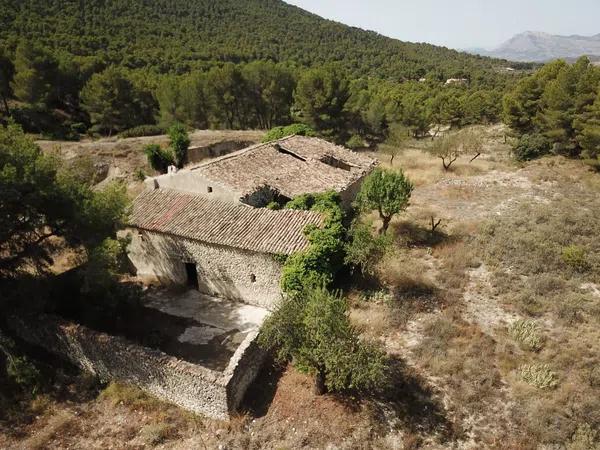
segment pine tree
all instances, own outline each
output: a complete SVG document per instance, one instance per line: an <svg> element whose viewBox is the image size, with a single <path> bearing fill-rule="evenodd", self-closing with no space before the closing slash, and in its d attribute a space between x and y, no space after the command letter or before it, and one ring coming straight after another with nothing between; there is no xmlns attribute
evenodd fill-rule
<svg viewBox="0 0 600 450"><path fill-rule="evenodd" d="M299 119L323 135L341 142L345 142L346 138L345 132L347 116L345 112L345 106L350 96L349 83L345 76L335 67L326 67L328 68L313 69L306 71L299 79L295 95L295 108Z"/></svg>
<svg viewBox="0 0 600 450"><path fill-rule="evenodd" d="M56 99L56 86L58 71L58 63L47 51L38 46L35 46L28 42L24 42L19 44L16 50L14 66L15 70L15 74L11 86L15 96L21 101L40 106L48 106Z"/></svg>

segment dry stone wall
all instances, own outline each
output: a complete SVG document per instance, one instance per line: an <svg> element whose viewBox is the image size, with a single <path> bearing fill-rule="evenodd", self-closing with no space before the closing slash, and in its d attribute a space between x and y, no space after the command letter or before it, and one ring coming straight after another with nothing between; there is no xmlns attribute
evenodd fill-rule
<svg viewBox="0 0 600 450"><path fill-rule="evenodd" d="M238 407L246 390L258 373L266 355L255 343L257 332L250 333L234 354L226 370L219 372L169 356L159 351L136 345L123 338L101 333L63 320L55 316L46 315L38 318L23 319L15 316L8 322L13 331L22 339L31 344L39 346L69 361L104 381L117 380L132 384L161 399L175 404L187 410L217 419L227 420L230 413Z"/></svg>

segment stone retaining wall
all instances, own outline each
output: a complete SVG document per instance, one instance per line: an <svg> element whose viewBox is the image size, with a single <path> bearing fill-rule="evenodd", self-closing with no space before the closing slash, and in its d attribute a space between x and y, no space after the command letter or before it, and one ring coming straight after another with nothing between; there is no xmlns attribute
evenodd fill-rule
<svg viewBox="0 0 600 450"><path fill-rule="evenodd" d="M55 316L45 315L34 319L13 317L6 322L21 339L31 344L39 346L75 364L84 370L96 375L103 381L116 380L132 384L161 399L177 405L187 410L217 419L228 420L229 414L237 409L248 387L256 377L266 355L255 342L258 332L250 333L234 353L226 370L219 372L172 357L162 352L134 344L123 338L102 333L66 321Z"/></svg>

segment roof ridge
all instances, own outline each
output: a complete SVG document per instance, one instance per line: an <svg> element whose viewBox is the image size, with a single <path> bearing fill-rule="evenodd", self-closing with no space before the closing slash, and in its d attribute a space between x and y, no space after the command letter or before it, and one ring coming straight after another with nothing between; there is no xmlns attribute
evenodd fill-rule
<svg viewBox="0 0 600 450"><path fill-rule="evenodd" d="M232 158L237 157L244 154L249 151L254 150L274 144L274 143L284 141L299 135L293 134L285 137L267 142L261 142L230 153L225 155L220 156L204 163L199 164L188 169L191 171L204 168L216 163Z"/></svg>

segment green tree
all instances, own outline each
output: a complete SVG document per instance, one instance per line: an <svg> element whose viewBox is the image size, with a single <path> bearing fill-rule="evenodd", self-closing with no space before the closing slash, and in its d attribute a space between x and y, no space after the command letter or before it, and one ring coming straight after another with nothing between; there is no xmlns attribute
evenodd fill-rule
<svg viewBox="0 0 600 450"><path fill-rule="evenodd" d="M402 108L401 123L412 132L413 137L418 138L424 136L429 130L431 122L430 110L427 106L425 99L421 95L414 93L408 93L402 100Z"/></svg>
<svg viewBox="0 0 600 450"><path fill-rule="evenodd" d="M372 391L382 388L386 383L388 365L386 356L379 346L361 339L349 320L346 300L338 293L332 293L323 288L313 288L300 295L289 298L268 318L261 331L258 342L264 347L275 352L280 361L292 360L299 369L315 376L315 393L322 394L328 390L337 392L350 391Z"/></svg>
<svg viewBox="0 0 600 450"><path fill-rule="evenodd" d="M27 103L38 106L47 106L55 100L56 94L56 84L58 73L58 63L47 51L39 46L26 42L21 42L16 49L14 65L15 72L11 87L16 97L20 100Z"/></svg>
<svg viewBox="0 0 600 450"><path fill-rule="evenodd" d="M175 123L169 128L167 132L170 140L169 144L175 159L176 167L182 168L187 161L187 156L190 140L188 133L184 125L179 123Z"/></svg>
<svg viewBox="0 0 600 450"><path fill-rule="evenodd" d="M118 132L142 124L148 120L148 102L146 98L146 93L139 91L120 69L114 67L110 67L104 71L93 75L84 87L81 93L81 97L84 109L88 112L95 130L110 135L114 132Z"/></svg>
<svg viewBox="0 0 600 450"><path fill-rule="evenodd" d="M462 155L469 154L473 154L473 159L477 158L480 154L483 148L483 137L478 133L470 129L466 129L458 132L448 133L441 137L434 140L430 147L431 154L441 159L444 170L448 171L454 162Z"/></svg>
<svg viewBox="0 0 600 450"><path fill-rule="evenodd" d="M183 101L180 88L180 82L178 78L170 76L164 79L159 85L156 91L156 97L159 104L160 117L159 122L162 126L169 126L176 122L185 121L185 119L183 108Z"/></svg>
<svg viewBox="0 0 600 450"><path fill-rule="evenodd" d="M372 230L372 224L355 221L352 225L349 231L349 241L345 246L345 263L360 270L363 275L373 275L377 264L385 254L391 244L389 237L385 235L374 236Z"/></svg>
<svg viewBox="0 0 600 450"><path fill-rule="evenodd" d="M455 89L444 89L437 94L430 103L431 120L437 124L449 125L452 128L459 128L462 126L464 118L464 111L461 102L462 91Z"/></svg>
<svg viewBox="0 0 600 450"><path fill-rule="evenodd" d="M580 131L578 137L578 142L582 149L582 156L590 163L597 167L600 167L600 92L595 101L586 111L586 119L580 126Z"/></svg>
<svg viewBox="0 0 600 450"><path fill-rule="evenodd" d="M44 155L34 142L24 135L20 127L10 123L7 127L0 127L0 211L0 277L14 277L22 270L30 271L32 267L42 272L51 260L52 238L60 238L66 246L77 247L82 245L87 249L92 249L117 230L125 221L128 202L124 186L112 185L101 191L95 191L62 166L57 159Z"/></svg>
<svg viewBox="0 0 600 450"><path fill-rule="evenodd" d="M413 188L413 185L401 170L395 171L377 168L366 177L357 196L356 203L359 208L364 211L377 211L382 222L381 234L385 234L394 215L398 214L407 208Z"/></svg>
<svg viewBox="0 0 600 450"><path fill-rule="evenodd" d="M555 79L561 71L566 65L564 61L558 60L545 66L533 75L525 78L518 82L513 91L504 96L503 103L503 112L504 122L511 128L520 135L536 132L538 130L536 126L536 119L541 110L541 100L545 88L548 82Z"/></svg>
<svg viewBox="0 0 600 450"><path fill-rule="evenodd" d="M211 112L211 122L217 126L226 127L230 129L239 128L247 128L249 121L248 104L245 100L247 91L246 82L239 67L231 63L228 63L223 66L213 68L207 73L206 87L209 97Z"/></svg>
<svg viewBox="0 0 600 450"><path fill-rule="evenodd" d="M275 127L268 131L263 138L262 142L270 142L276 140L281 139L285 137L294 135L307 136L315 136L316 134L314 130L308 126L304 124L291 124L293 125Z"/></svg>
<svg viewBox="0 0 600 450"><path fill-rule="evenodd" d="M332 138L339 142L343 142L347 139L346 132L346 121L345 106L350 96L349 82L339 69L332 67L327 68L311 69L302 74L297 84L295 95L295 108L300 121L310 126L325 137Z"/></svg>
<svg viewBox="0 0 600 450"><path fill-rule="evenodd" d="M501 112L501 93L494 90L479 90L466 95L463 99L464 122L467 124L488 124L498 122Z"/></svg>
<svg viewBox="0 0 600 450"><path fill-rule="evenodd" d="M268 61L255 61L244 66L242 72L248 90L247 94L249 102L252 106L255 125L261 129L268 129L279 123L290 123L290 111L293 101L293 93L295 85L295 80L290 70L285 66Z"/></svg>
<svg viewBox="0 0 600 450"><path fill-rule="evenodd" d="M194 72L184 77L180 82L179 86L181 107L180 107L183 118L183 123L195 128L202 129L207 128L209 124L209 118L210 110L209 97L206 92L206 76L201 73Z"/></svg>
<svg viewBox="0 0 600 450"><path fill-rule="evenodd" d="M11 83L14 75L14 66L5 49L0 47L0 96L6 115L9 116L10 112L8 100L12 95Z"/></svg>
<svg viewBox="0 0 600 450"><path fill-rule="evenodd" d="M146 155L149 163L152 168L157 171L161 173L166 173L168 169L168 166L176 164L175 163L174 157L171 151L163 149L157 144L150 144L145 147L144 152Z"/></svg>

